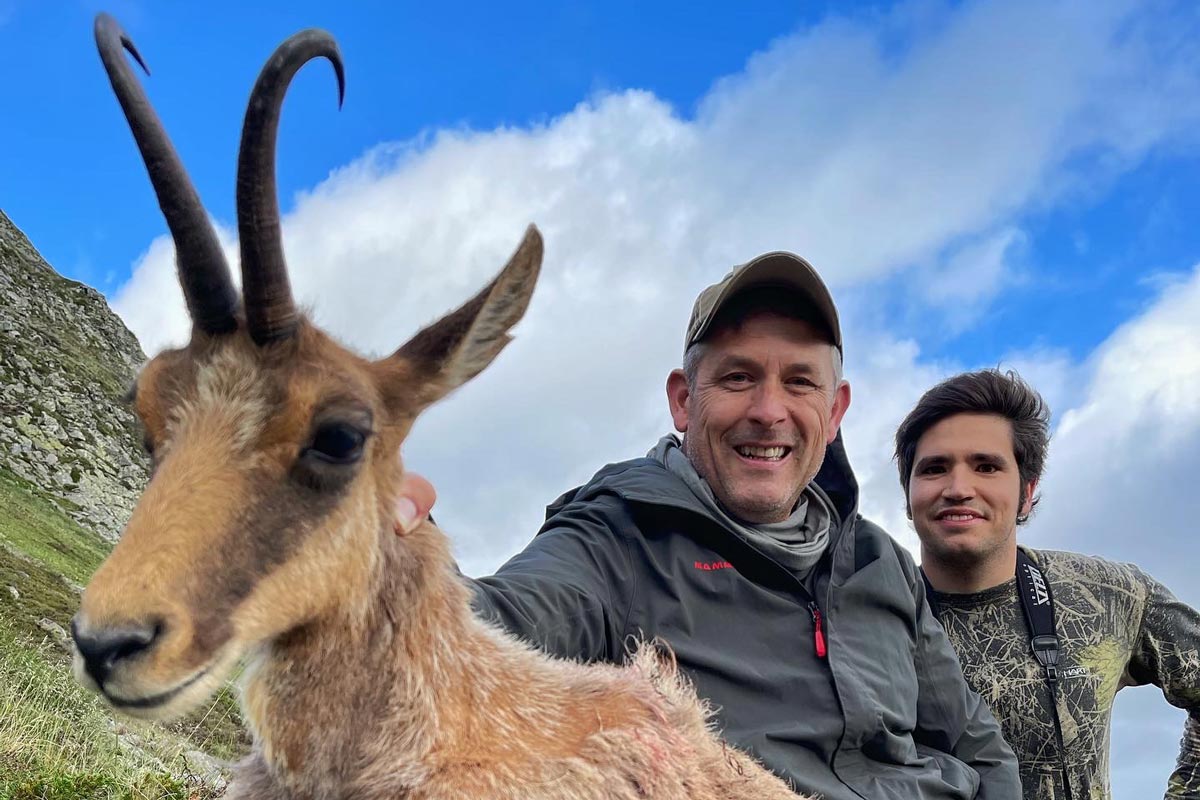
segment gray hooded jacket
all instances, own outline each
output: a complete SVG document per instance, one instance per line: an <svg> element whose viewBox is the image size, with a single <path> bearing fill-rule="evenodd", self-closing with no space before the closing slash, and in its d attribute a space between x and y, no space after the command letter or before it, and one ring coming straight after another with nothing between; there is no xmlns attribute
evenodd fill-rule
<svg viewBox="0 0 1200 800"><path fill-rule="evenodd" d="M924 585L910 556L879 528L857 515L857 488L839 438L829 448L816 484L835 513L829 549L803 581L714 518L682 481L655 460L646 457L604 467L588 484L566 494L549 507L545 525L533 541L494 575L473 581L477 611L555 655L576 660L622 662L631 637L660 637L668 642L699 693L716 707L717 724L725 739L755 756L800 791L818 794L826 800L1016 800L1021 794L1016 762L987 706L966 685L956 656L925 599Z"/></svg>

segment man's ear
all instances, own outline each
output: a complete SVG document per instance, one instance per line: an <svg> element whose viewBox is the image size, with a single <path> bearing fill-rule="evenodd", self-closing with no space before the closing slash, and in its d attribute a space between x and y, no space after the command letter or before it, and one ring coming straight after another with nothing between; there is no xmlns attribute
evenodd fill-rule
<svg viewBox="0 0 1200 800"><path fill-rule="evenodd" d="M1027 483L1024 487L1024 500L1019 513L1021 517L1026 517L1032 513L1035 496L1039 480L1035 478Z"/></svg>
<svg viewBox="0 0 1200 800"><path fill-rule="evenodd" d="M383 382L388 405L404 404L413 415L468 381L489 365L511 339L509 331L522 317L529 303L539 272L543 254L543 241L536 227L531 225L518 248L505 267L489 285L461 307L421 330L380 365L389 374Z"/></svg>
<svg viewBox="0 0 1200 800"><path fill-rule="evenodd" d="M669 375L667 380L666 389L670 411L675 429L681 433L686 433L688 425L688 402L690 398L690 388L685 373L680 369L675 369Z"/></svg>
<svg viewBox="0 0 1200 800"><path fill-rule="evenodd" d="M835 390L831 411L830 424L827 433L827 445L832 444L838 433L841 422L850 405L851 399L851 390L848 381L842 380Z"/></svg>

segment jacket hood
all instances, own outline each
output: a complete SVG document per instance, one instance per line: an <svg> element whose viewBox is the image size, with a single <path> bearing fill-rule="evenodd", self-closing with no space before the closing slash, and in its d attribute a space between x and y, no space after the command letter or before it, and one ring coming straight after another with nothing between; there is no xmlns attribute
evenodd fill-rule
<svg viewBox="0 0 1200 800"><path fill-rule="evenodd" d="M547 520L569 503L578 500L586 500L602 494L614 494L629 501L674 507L712 517L709 511L683 482L653 458L643 457L607 465L600 469L588 483L567 492L547 507ZM824 461L813 482L829 499L842 524L857 517L858 485L845 452L841 430L833 443L827 446Z"/></svg>

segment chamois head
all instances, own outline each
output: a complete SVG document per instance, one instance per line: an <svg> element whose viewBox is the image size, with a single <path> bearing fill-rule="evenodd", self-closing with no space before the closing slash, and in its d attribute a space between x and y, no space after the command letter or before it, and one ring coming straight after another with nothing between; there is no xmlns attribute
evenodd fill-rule
<svg viewBox="0 0 1200 800"><path fill-rule="evenodd" d="M377 570L381 544L392 544L393 488L400 474L397 451L419 412L484 369L509 341L508 331L524 314L540 268L543 242L532 225L511 260L491 283L465 305L422 330L387 359L368 361L340 346L296 311L284 263L274 173L276 131L284 95L291 78L308 61L322 56L334 64L341 99L344 75L337 45L326 32L307 30L288 39L271 56L254 86L245 119L238 164L237 199L243 290L240 302L214 229L123 52L143 61L114 19L101 13L94 27L101 58L136 140L175 242L178 270L193 328L188 345L159 354L142 369L132 398L153 463L150 482L113 552L92 578L73 624L77 676L124 712L149 717L174 717L202 701L221 683L244 654L322 619L353 612L355 593Z"/></svg>

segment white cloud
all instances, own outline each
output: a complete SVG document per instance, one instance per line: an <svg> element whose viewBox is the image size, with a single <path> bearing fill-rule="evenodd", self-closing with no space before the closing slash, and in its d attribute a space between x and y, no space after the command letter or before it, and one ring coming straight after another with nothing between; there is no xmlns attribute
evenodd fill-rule
<svg viewBox="0 0 1200 800"><path fill-rule="evenodd" d="M1142 315L1118 329L1081 369L1086 383L1082 400L1062 413L1055 432L1044 488L1045 500L1029 535L1043 545L1098 553L1139 563L1169 583L1194 604L1200 605L1200 590L1194 581L1194 565L1200 562L1200 543L1189 533L1200 505L1186 482L1200 467L1200 273L1200 269L1164 289L1159 300ZM1055 495L1070 499L1055 502Z"/></svg>
<svg viewBox="0 0 1200 800"><path fill-rule="evenodd" d="M1011 260L1012 251L1025 243L1027 237L1018 229L1011 226L966 242L949 250L942 261L917 271L912 280L913 291L924 292L924 297L917 300L913 307L934 306L942 329L957 334L972 327L1002 287L1021 281L1021 275ZM921 313L928 315L929 308L922 308Z"/></svg>
<svg viewBox="0 0 1200 800"><path fill-rule="evenodd" d="M182 290L177 278L174 263L174 243L166 236L155 239L133 265L130 277L117 291L111 305L137 336L145 352L151 357L166 346L186 343L191 330L191 323L186 311ZM227 259L236 259L236 239L230 231L214 222ZM233 275L236 284L240 287L240 275Z"/></svg>
<svg viewBox="0 0 1200 800"><path fill-rule="evenodd" d="M910 313L943 316L961 287L972 309L984 309L1012 277L1010 251L1024 239L1019 215L1082 196L1163 143L1178 147L1197 118L1197 53L1133 3L976 2L950 7L918 5L883 18L837 19L781 39L713 88L690 120L645 91L602 95L541 126L485 131L431 132L416 142L382 145L302 196L284 220L294 288L323 326L358 347L380 355L475 292L501 266L528 221L536 221L548 239L543 278L516 341L484 375L420 420L406 449L407 464L432 478L440 490L437 518L453 536L465 572L486 573L534 535L545 504L607 462L643 453L670 426L661 387L680 357L682 333L694 295L735 263L767 249L790 248L811 257L843 299L849 376L856 390L845 433L864 492L863 509L911 545L890 453L893 428L925 387L963 364L928 362L904 330L883 330L872 312L872 292L906 272ZM1029 540L1138 560L1183 587L1185 555L1198 564L1188 467L1198 466L1197 280L1192 275L1080 365L1054 349L1009 356L1063 411L1046 484L1046 503ZM187 335L167 243L155 241L113 303L150 352Z"/></svg>

